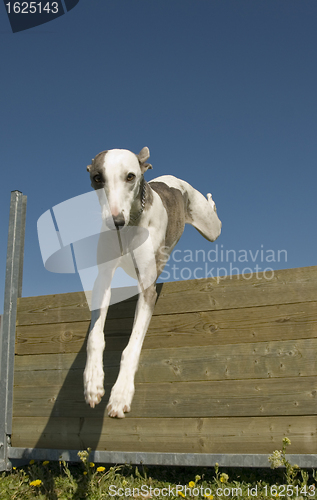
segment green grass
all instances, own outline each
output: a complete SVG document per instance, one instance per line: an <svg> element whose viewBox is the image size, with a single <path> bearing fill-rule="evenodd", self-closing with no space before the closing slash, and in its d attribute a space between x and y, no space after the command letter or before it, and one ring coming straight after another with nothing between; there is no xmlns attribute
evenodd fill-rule
<svg viewBox="0 0 317 500"><path fill-rule="evenodd" d="M116 500L129 498L137 500L160 499L217 500L228 498L233 499L299 499L317 499L317 493L315 486L317 475L314 471L305 471L287 461L285 454L290 441L285 437L282 450L276 450L270 458L272 469L219 468L218 466L207 468L179 467L162 467L109 466L90 463L89 458L89 451L80 452L81 463L67 464L63 462L31 462L26 466L4 473L0 477L0 500L82 500L87 499L91 500L112 499Z"/></svg>

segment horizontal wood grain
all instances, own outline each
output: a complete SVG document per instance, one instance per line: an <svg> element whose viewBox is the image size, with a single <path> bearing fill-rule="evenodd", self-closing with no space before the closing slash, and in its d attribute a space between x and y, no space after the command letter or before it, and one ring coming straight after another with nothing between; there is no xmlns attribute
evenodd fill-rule
<svg viewBox="0 0 317 500"><path fill-rule="evenodd" d="M314 454L317 448L317 420L315 416L281 417L181 418L132 418L120 420L110 418L106 416L99 418L89 417L85 418L45 417L13 417L13 428L12 445L19 447L34 447L64 449L85 449L89 447L93 449L116 451L169 452L178 453L271 453L276 449L281 449L283 437L288 437L291 441L290 452Z"/></svg>
<svg viewBox="0 0 317 500"><path fill-rule="evenodd" d="M287 379L226 380L214 381L160 383L137 383L133 404L131 417L200 417L243 416L312 415L316 414L317 400L317 377L294 377ZM83 387L66 383L61 389L59 385L51 386L14 387L14 416L80 416L84 417L92 415L90 407L84 403ZM92 411L97 416L103 416L112 385L105 384L105 395L102 402Z"/></svg>
<svg viewBox="0 0 317 500"><path fill-rule="evenodd" d="M104 356L105 378L105 396L94 410L85 403L83 393L83 373L86 357L86 341L90 320L90 313L84 292L24 298L19 299L17 317L12 446L31 447L128 451L148 451L186 453L270 453L281 447L283 437L288 436L292 442L291 453L316 453L317 445L317 266L313 267L274 271L272 279L266 279L263 274L167 283L157 285L159 296L145 340L136 379L136 389L131 411L124 420L108 418L106 408L111 389L119 370L121 353L128 341L132 327L137 297L110 306L105 327L106 348Z"/></svg>
<svg viewBox="0 0 317 500"><path fill-rule="evenodd" d="M268 280L261 274L248 279L240 275L235 275L220 279L214 278L164 283L158 285L159 297L155 308L154 315L174 314L179 313L216 310L311 301L315 300L317 295L317 266L312 267L274 271L273 278ZM25 325L83 321L91 319L84 292L76 292L76 293L23 298L18 300L18 308L17 325ZM135 297L109 307L108 318L133 318L136 299Z"/></svg>
<svg viewBox="0 0 317 500"><path fill-rule="evenodd" d="M277 339L283 340L292 339L317 338L317 301L312 302L234 309L218 311L205 311L193 313L173 314L158 316L153 316L144 343L144 349L156 349L162 347L201 346L269 341ZM89 321L82 322L60 323L25 326L18 326L16 333L16 355L35 354L77 352L86 349L85 341L88 333ZM107 319L105 327L106 345L107 350L122 350L128 341L133 326L133 318Z"/></svg>
<svg viewBox="0 0 317 500"><path fill-rule="evenodd" d="M206 381L210 380L278 378L317 376L317 338L299 340L221 345L216 350L214 346L180 347L176 348L144 349L141 353L139 368L136 377L136 382L149 383L183 381ZM56 385L65 383L67 376L73 385L82 384L82 374L85 367L86 353L80 352L77 356L68 354L57 354L16 356L16 362L14 383L15 387ZM121 351L113 351L109 353L105 350L104 361L105 380L109 383L113 383L119 371Z"/></svg>

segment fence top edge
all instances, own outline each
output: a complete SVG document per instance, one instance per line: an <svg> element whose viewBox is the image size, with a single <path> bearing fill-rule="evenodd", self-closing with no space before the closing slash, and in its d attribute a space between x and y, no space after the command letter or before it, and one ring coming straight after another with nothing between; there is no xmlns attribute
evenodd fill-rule
<svg viewBox="0 0 317 500"><path fill-rule="evenodd" d="M189 288L195 284L199 283L203 286L208 285L220 286L219 285L225 286L230 282L241 281L241 275L230 275L218 278L217 277L209 278L204 278L191 280L173 281L161 283L157 283L157 286L161 288L163 292L167 292L169 288L179 288L180 291L185 288ZM274 278L280 281L285 276L294 275L295 281L300 282L303 277L308 275L312 281L317 275L317 266L309 266L305 267L293 268L274 270ZM18 302L43 297L65 297L76 296L81 297L84 302L86 300L84 291L76 291L74 292L66 292L32 296L22 297L18 298ZM137 299L137 295L135 295L125 300L125 302L133 302ZM252 284L252 280L246 279L247 283ZM134 287L121 287L127 290ZM258 273L258 276L264 275L264 273ZM268 280L269 282L273 280Z"/></svg>

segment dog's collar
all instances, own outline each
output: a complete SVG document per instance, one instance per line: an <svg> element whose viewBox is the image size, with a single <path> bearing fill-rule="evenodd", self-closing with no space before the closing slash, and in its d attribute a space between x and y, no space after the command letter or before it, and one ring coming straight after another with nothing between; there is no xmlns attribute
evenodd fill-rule
<svg viewBox="0 0 317 500"><path fill-rule="evenodd" d="M143 211L145 206L145 194L146 190L145 181L143 184L142 192L141 207L138 212L135 216L131 216L130 218L130 222L135 222L139 218Z"/></svg>

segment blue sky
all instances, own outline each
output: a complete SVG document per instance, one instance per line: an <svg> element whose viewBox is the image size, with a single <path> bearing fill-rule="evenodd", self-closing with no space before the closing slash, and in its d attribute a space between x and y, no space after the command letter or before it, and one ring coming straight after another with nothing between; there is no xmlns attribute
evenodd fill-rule
<svg viewBox="0 0 317 500"><path fill-rule="evenodd" d="M315 0L82 0L67 14L49 23L23 32L12 34L4 5L0 4L1 98L1 181L0 309L2 313L10 195L11 190L21 190L28 198L23 289L24 297L81 290L79 275L50 273L44 269L38 242L36 224L43 212L66 200L91 190L86 166L97 153L105 149L124 148L137 152L144 146L150 147L153 170L146 172L147 181L162 174L171 174L186 180L203 193L211 192L216 202L219 216L223 223L223 231L216 243L208 243L193 228L188 227L177 247L181 266L190 269L181 275L186 279L201 262L195 261L195 250L218 250L218 262L207 262L208 269L222 267L228 272L231 264L243 272L244 268L290 268L316 265L317 105L316 25L317 5ZM233 255L240 256L246 251L247 261L233 262ZM230 257L221 260L221 251L231 250ZM185 262L191 251L194 262Z"/></svg>

